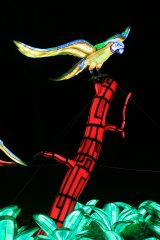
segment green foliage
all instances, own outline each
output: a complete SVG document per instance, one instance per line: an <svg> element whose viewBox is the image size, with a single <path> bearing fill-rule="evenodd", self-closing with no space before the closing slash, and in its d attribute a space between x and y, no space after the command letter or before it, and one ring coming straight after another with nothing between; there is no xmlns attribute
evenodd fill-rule
<svg viewBox="0 0 160 240"><path fill-rule="evenodd" d="M2 209L0 209L0 240L33 240L34 238L33 236L36 231L37 233L38 228L37 227L26 229L28 228L24 226L19 229L17 223L16 218L20 212L22 210L15 205L11 205Z"/></svg>
<svg viewBox="0 0 160 240"><path fill-rule="evenodd" d="M54 220L48 216L43 214L36 214L32 216L35 222L40 228L43 231L44 235L36 233L39 228L35 227L28 229L24 226L18 229L16 218L21 210L16 206L11 206L1 209L0 210L0 239L3 240L44 240L42 239L51 240L100 240L156 240L160 239L160 205L153 201L148 200L141 203L137 208L133 207L128 204L121 202L108 203L104 205L102 209L96 206L98 200L91 200L84 205L78 202L77 203L74 210L66 216L62 228L58 228Z"/></svg>
<svg viewBox="0 0 160 240"><path fill-rule="evenodd" d="M61 229L57 228L55 222L45 215L46 220L45 222L41 215L37 215L35 220L36 220L38 224L46 234L46 238L42 239L56 239L60 240L79 239L114 240L132 239L137 240L149 240L160 239L160 205L155 202L151 201L146 201L140 204L138 208L133 207L128 204L122 202L108 203L104 205L102 209L96 207L98 200L91 200L84 205L78 202L75 207L74 211L67 216Z"/></svg>
<svg viewBox="0 0 160 240"><path fill-rule="evenodd" d="M82 239L84 235L85 236L88 231L89 230L85 230L84 228L86 224L86 220L88 220L88 216L86 215L85 217L85 212L81 209L77 210L75 210L68 214L63 224L63 227L61 228L56 227L55 221L45 215L37 214L33 216L33 217L36 222L41 228L46 235L46 237L44 238L43 236L43 239L47 239L53 240L57 239L58 240L63 240ZM39 236L41 237L36 239L42 239L42 236Z"/></svg>

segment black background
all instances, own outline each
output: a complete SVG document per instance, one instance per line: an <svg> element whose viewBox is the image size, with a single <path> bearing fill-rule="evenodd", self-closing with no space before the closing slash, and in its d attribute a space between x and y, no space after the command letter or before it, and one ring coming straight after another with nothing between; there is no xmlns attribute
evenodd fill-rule
<svg viewBox="0 0 160 240"><path fill-rule="evenodd" d="M158 8L155 4L143 5L129 3L128 5L118 2L81 2L77 1L73 3L49 1L28 1L24 2L16 0L17 1L9 1L1 22L5 23L2 34L4 41L1 46L2 58L1 97L1 138L6 146L15 154L29 165L25 168L23 166L0 168L0 187L1 191L0 202L1 208L11 204L16 204L23 209L24 219L31 219L32 213L47 213L60 186L66 171L65 166L60 165L53 161L41 159L33 160L34 154L42 150L52 151L70 158L74 157L83 135L91 101L94 95L93 83L88 81L90 77L89 71L85 70L77 76L67 81L57 82L49 81L49 78L59 76L75 64L80 59L70 56L59 56L50 58L36 59L28 58L18 52L12 40L17 40L35 47L45 48L52 47L78 39L85 39L93 45L102 42L112 35L120 33L130 24L132 30L125 42L125 54L112 56L102 67L102 72L110 74L118 83L120 87L117 92L109 111L108 121L120 126L121 120L121 112L126 95L130 90L133 94L127 109L126 138L122 139L120 135L109 132L105 133L101 155L88 183L79 199L83 203L92 199L99 199L100 206L107 202L122 201L137 206L143 201L147 200L160 201L160 189L159 184L160 172L159 136L160 132L159 103L159 21ZM9 160L6 156L1 153L4 160Z"/></svg>

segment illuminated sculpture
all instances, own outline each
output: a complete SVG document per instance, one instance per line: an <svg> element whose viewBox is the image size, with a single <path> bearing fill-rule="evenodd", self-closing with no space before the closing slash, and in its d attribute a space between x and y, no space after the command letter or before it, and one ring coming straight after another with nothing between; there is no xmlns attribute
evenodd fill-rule
<svg viewBox="0 0 160 240"><path fill-rule="evenodd" d="M124 105L122 116L122 124L119 128L116 126L110 124L106 124L106 117L111 102L118 86L116 82L112 79L101 76L101 82L100 82L94 81L95 95L92 102L84 135L76 155L73 160L61 156L55 153L45 151L38 154L48 158L54 159L64 164L69 168L64 178L58 194L54 202L49 214L55 221L58 227L61 227L66 216L69 213L73 210L78 199L89 179L94 166L98 159L102 144L104 132L109 130L119 132L124 137L125 116L126 106L131 93L128 94ZM34 48L20 42L14 41L20 52L27 56L36 58L43 57L54 56L60 54L68 54L83 58L80 62L67 73L61 76L58 80L64 80L75 76L88 66L92 76L94 67L99 71L102 65L112 54L116 52L121 54L124 50L124 46L123 42L129 34L130 28L129 26L122 34L118 34L108 39L104 42L94 46L83 40L79 40L65 44L55 48L43 49ZM99 81L99 75L97 79Z"/></svg>
<svg viewBox="0 0 160 240"><path fill-rule="evenodd" d="M158 240L160 236L160 205L153 201L144 201L136 208L124 202L120 202L106 203L102 209L96 206L98 200L93 199L89 201L84 205L78 202L76 203L75 208L72 212L67 215L64 221L62 228L58 228L55 223L54 220L45 215L41 214L35 214L33 218L45 233L46 237L43 236L43 239L47 239L72 240L76 239L89 240L95 239L102 240L118 240L131 239L138 240L142 239L149 240Z"/></svg>
<svg viewBox="0 0 160 240"><path fill-rule="evenodd" d="M21 210L17 205L13 205L0 209L0 240L38 240L42 239L51 240L111 240L125 240L129 239L140 240L140 239L147 240L156 240L160 239L160 205L153 201L148 200L141 203L137 208L123 202L106 203L102 208L97 207L98 200L94 199L87 202L85 205L77 202L73 211L66 216L62 228L58 228L54 220L45 214L34 214L33 219L39 227L35 227L21 226L20 228L16 218ZM37 234L37 232L40 228L46 235Z"/></svg>
<svg viewBox="0 0 160 240"><path fill-rule="evenodd" d="M119 128L115 126L110 124L106 124L106 116L111 102L118 86L116 82L110 78L103 80L103 83L95 83L95 90L96 94L92 102L84 135L79 148L76 155L73 160L61 156L55 153L45 151L41 152L36 156L43 155L44 157L54 159L64 164L69 168L63 180L63 182L49 214L49 216L56 220L57 226L61 226L63 222L66 215L73 210L76 203L79 197L87 183L89 179L94 166L98 159L102 145L103 138L104 132L109 130L118 132L122 134L122 138L124 136L125 116L126 106L131 93L129 93L126 99L123 110L123 118L121 126Z"/></svg>
<svg viewBox="0 0 160 240"><path fill-rule="evenodd" d="M130 27L127 27L125 31L124 31L120 34L115 35L103 42L95 45L94 46L92 45L88 42L84 40L76 40L57 47L44 49L36 48L32 47L20 42L16 41L14 41L14 42L18 48L19 51L23 54L28 57L35 58L49 57L59 55L72 55L76 57L83 58L67 72L61 76L52 80L66 80L71 78L75 76L81 72L86 68L89 67L89 71L93 77L93 69L96 68L96 69L100 75L100 70L103 64L109 57L115 53L122 54L124 50L124 46L123 42L127 37L130 31Z"/></svg>
<svg viewBox="0 0 160 240"><path fill-rule="evenodd" d="M34 239L32 237L34 234L38 229L37 227L31 228L26 227L28 226L23 226L19 228L16 219L19 214L21 210L18 206L14 205L13 205L0 209L0 239L3 240L30 240Z"/></svg>
<svg viewBox="0 0 160 240"><path fill-rule="evenodd" d="M37 154L37 156L42 155L47 158L54 159L68 166L68 170L58 194L54 202L49 216L42 214L36 214L32 216L41 229L40 232L44 235L36 234L38 228L25 229L25 227L17 228L16 218L20 210L17 206L10 206L0 210L0 238L3 240L29 240L33 239L60 240L90 240L94 239L99 240L114 240L133 239L138 240L142 239L149 240L155 240L160 238L160 205L152 201L146 201L140 204L138 208L132 207L128 204L121 202L108 203L104 205L102 209L96 207L98 200L92 200L83 205L77 201L79 196L82 192L89 178L94 166L98 159L102 144L104 132L109 130L117 132L125 136L124 129L126 120L125 116L127 104L132 93L128 93L122 112L122 123L119 128L114 125L106 123L106 117L112 100L118 87L117 83L113 79L101 77L101 82L94 82L95 91L95 95L92 102L84 134L82 141L75 157L73 160L65 158L55 153L45 151ZM5 152L9 157L13 158L16 156L8 153L8 149L0 141L1 150Z"/></svg>
<svg viewBox="0 0 160 240"><path fill-rule="evenodd" d="M14 161L14 162L9 161L5 161L1 159L0 160L0 166L4 166L15 165L17 163L22 165L27 166L27 164L21 160L10 151L4 144L2 140L0 140L0 150L2 150L8 157Z"/></svg>

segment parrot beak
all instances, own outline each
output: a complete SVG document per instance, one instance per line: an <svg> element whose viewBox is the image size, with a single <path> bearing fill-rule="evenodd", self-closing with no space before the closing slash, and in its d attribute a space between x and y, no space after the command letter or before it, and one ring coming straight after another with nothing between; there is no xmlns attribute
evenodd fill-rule
<svg viewBox="0 0 160 240"><path fill-rule="evenodd" d="M122 54L124 52L124 48L120 48L122 49L118 49L116 52L119 54Z"/></svg>

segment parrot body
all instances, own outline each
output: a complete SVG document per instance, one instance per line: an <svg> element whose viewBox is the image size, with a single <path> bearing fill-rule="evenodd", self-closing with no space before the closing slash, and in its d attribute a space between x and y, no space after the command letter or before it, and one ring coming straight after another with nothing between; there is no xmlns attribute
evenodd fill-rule
<svg viewBox="0 0 160 240"><path fill-rule="evenodd" d="M122 54L124 50L124 46L123 42L127 37L130 31L130 27L127 27L125 31L120 34L115 35L111 37L104 42L94 45L94 46L88 42L84 40L77 40L52 48L43 49L32 47L23 43L16 41L14 41L14 42L18 48L19 51L23 54L28 57L35 58L39 58L55 56L60 55L71 55L77 57L82 58L81 60L65 73L59 77L51 80L66 80L71 78L77 75L81 72L86 68L88 67L91 74L93 77L93 69L95 69L95 67L99 74L100 70L103 64L109 57L115 53Z"/></svg>

